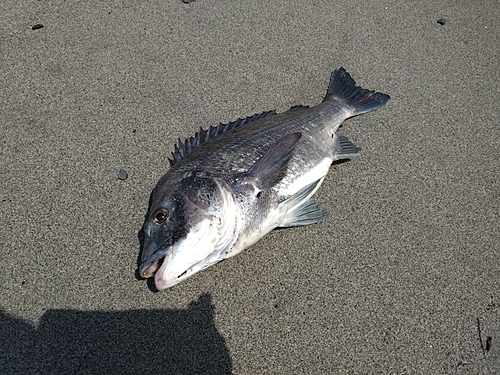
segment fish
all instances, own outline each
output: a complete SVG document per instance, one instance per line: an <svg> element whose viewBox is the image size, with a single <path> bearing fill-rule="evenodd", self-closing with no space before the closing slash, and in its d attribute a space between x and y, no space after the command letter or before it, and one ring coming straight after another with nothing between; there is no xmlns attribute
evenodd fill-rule
<svg viewBox="0 0 500 375"><path fill-rule="evenodd" d="M343 67L332 73L328 90L323 102L312 107L297 105L282 113L271 110L224 124L202 128L193 136L183 142L179 139L169 160L170 168L159 180L151 194L149 208L142 228L143 236L138 271L142 278L153 278L158 292L169 288L221 261L234 256L254 244L273 229L308 225L316 223L325 217L325 212L318 207L312 197L323 182L333 162L358 156L361 149L353 144L347 137L336 133L342 122L348 118L379 109L391 99L389 95L361 88Z"/></svg>

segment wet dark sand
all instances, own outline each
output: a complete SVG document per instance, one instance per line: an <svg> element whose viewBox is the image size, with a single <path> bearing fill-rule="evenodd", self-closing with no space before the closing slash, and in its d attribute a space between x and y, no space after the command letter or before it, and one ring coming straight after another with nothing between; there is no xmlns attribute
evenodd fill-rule
<svg viewBox="0 0 500 375"><path fill-rule="evenodd" d="M476 6L452 1L388 2L333 1L227 2L201 0L185 5L180 0L138 3L1 2L0 9L0 136L1 308L0 372L6 374L46 373L167 374L361 373L490 374L500 371L499 97L500 92L498 6L492 1ZM138 233L146 213L149 195L159 177L168 169L167 159L176 139L189 137L198 129L270 109L282 111L296 104L315 105L323 99L331 71L343 65L361 86L390 94L393 99L381 110L346 121L340 131L363 149L361 157L333 167L315 199L330 216L317 225L273 232L250 249L162 293L152 293L144 280L134 278L139 247ZM120 168L129 172L126 181L118 178Z"/></svg>

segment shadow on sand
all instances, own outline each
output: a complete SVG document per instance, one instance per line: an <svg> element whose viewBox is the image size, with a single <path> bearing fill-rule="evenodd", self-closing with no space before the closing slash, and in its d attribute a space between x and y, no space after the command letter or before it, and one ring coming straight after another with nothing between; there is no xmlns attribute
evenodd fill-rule
<svg viewBox="0 0 500 375"><path fill-rule="evenodd" d="M40 318L38 329L19 319L11 317L0 311L0 373L5 374L180 374L230 374L232 366L230 355L224 340L215 327L213 320L214 313L210 295L204 294L198 301L191 303L186 310L139 310L108 312L64 310L49 310Z"/></svg>

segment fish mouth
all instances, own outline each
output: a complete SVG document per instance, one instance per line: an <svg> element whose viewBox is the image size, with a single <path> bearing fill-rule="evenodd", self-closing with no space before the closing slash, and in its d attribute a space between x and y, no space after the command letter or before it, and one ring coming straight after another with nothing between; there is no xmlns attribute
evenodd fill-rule
<svg viewBox="0 0 500 375"><path fill-rule="evenodd" d="M181 272L174 279L164 276L165 268L171 260L173 252L172 250L172 246L164 247L160 248L142 263L139 269L139 272L142 278L148 278L155 277L155 284L158 290L163 290L180 282L192 275L190 271L197 265L192 266Z"/></svg>
<svg viewBox="0 0 500 375"><path fill-rule="evenodd" d="M142 263L139 269L139 274L144 278L148 278L153 277L163 264L166 260L166 258L171 252L172 246L166 247L161 247L156 251Z"/></svg>
<svg viewBox="0 0 500 375"><path fill-rule="evenodd" d="M175 259L173 248L172 246L167 246L169 247L159 249L143 262L139 269L140 276L143 278L149 278L154 277L155 285L158 291L161 291L171 287L183 281L211 265L219 262L222 260L218 251L211 253L205 258L193 264L176 265L171 262L176 260Z"/></svg>

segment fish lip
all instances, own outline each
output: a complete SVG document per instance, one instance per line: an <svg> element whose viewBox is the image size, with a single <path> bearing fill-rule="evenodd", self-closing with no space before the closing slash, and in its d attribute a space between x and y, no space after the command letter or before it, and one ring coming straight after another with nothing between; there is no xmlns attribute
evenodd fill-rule
<svg viewBox="0 0 500 375"><path fill-rule="evenodd" d="M171 253L172 245L162 246L157 249L153 254L143 261L139 268L139 274L144 278L149 278L154 276L165 260L168 254Z"/></svg>

